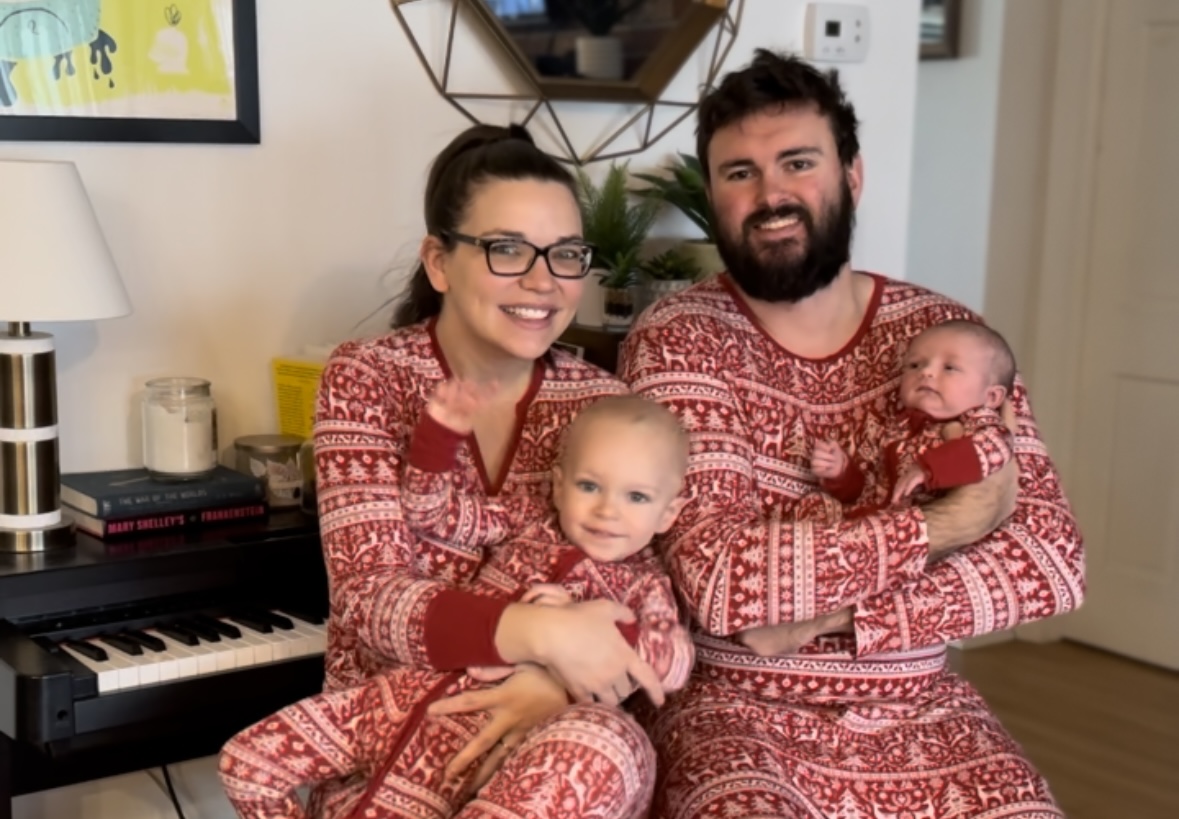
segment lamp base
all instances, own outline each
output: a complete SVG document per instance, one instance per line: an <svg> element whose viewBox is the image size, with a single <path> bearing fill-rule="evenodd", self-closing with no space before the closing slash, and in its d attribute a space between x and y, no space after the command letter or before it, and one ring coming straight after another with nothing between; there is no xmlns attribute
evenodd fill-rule
<svg viewBox="0 0 1179 819"><path fill-rule="evenodd" d="M0 553L40 553L73 548L76 543L76 533L74 523L63 515L63 519L60 523L44 527L31 529L16 529L0 528Z"/></svg>

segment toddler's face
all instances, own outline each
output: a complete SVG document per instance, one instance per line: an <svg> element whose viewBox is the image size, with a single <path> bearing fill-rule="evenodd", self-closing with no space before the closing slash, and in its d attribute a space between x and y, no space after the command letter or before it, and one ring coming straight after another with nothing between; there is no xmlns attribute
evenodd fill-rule
<svg viewBox="0 0 1179 819"><path fill-rule="evenodd" d="M621 560L640 551L658 534L669 529L683 504L683 499L677 497L680 487L673 446L666 435L647 425L601 417L591 422L574 449L567 453L563 465L554 468L554 498L563 532L572 542L593 559L605 562Z"/></svg>
<svg viewBox="0 0 1179 819"><path fill-rule="evenodd" d="M946 330L928 332L918 337L910 347L903 362L900 389L901 399L905 406L923 411L938 420L952 419L971 409L983 406L998 409L1005 397L1005 389L993 383L993 353L982 341L968 334Z"/></svg>

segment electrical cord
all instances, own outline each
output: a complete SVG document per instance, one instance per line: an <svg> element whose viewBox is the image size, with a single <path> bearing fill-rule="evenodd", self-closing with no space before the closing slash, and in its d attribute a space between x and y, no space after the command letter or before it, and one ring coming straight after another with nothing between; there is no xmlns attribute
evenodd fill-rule
<svg viewBox="0 0 1179 819"><path fill-rule="evenodd" d="M167 766L163 765L161 768L166 786L166 790L171 801L178 819L186 819L185 815L182 809Z"/></svg>

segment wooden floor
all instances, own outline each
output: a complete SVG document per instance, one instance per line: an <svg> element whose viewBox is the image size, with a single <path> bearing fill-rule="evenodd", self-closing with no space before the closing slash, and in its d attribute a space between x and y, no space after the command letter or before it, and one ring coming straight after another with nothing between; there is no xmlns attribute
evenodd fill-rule
<svg viewBox="0 0 1179 819"><path fill-rule="evenodd" d="M1047 779L1068 819L1179 819L1179 674L1139 663L1070 642L1043 644L1011 642L953 652L952 666L978 689Z"/></svg>

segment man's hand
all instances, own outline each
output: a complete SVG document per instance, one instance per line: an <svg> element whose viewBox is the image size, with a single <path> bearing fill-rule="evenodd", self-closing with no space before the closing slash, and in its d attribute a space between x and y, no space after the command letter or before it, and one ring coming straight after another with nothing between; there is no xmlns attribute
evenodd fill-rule
<svg viewBox="0 0 1179 819"><path fill-rule="evenodd" d="M472 431L476 417L490 402L495 393L496 387L494 383L479 383L456 378L452 378L440 384L428 401L426 411L437 422L459 434L466 435Z"/></svg>
<svg viewBox="0 0 1179 819"><path fill-rule="evenodd" d="M850 607L811 620L794 623L785 623L746 630L737 634L737 639L760 656L776 656L796 653L800 648L822 635L852 631L853 621L853 611Z"/></svg>
<svg viewBox="0 0 1179 819"><path fill-rule="evenodd" d="M892 495L891 502L895 504L912 495L925 481L925 475L923 470L919 466L914 466L904 473L897 481L894 487Z"/></svg>
<svg viewBox="0 0 1179 819"><path fill-rule="evenodd" d="M1015 511L1018 488L1018 466L1014 458L1001 468L979 482L959 487L924 507L930 548L929 559L933 561L984 538L1000 526Z"/></svg>
<svg viewBox="0 0 1179 819"><path fill-rule="evenodd" d="M811 462L811 470L817 476L824 479L836 479L847 469L849 458L839 445L829 439L819 439L814 443Z"/></svg>

